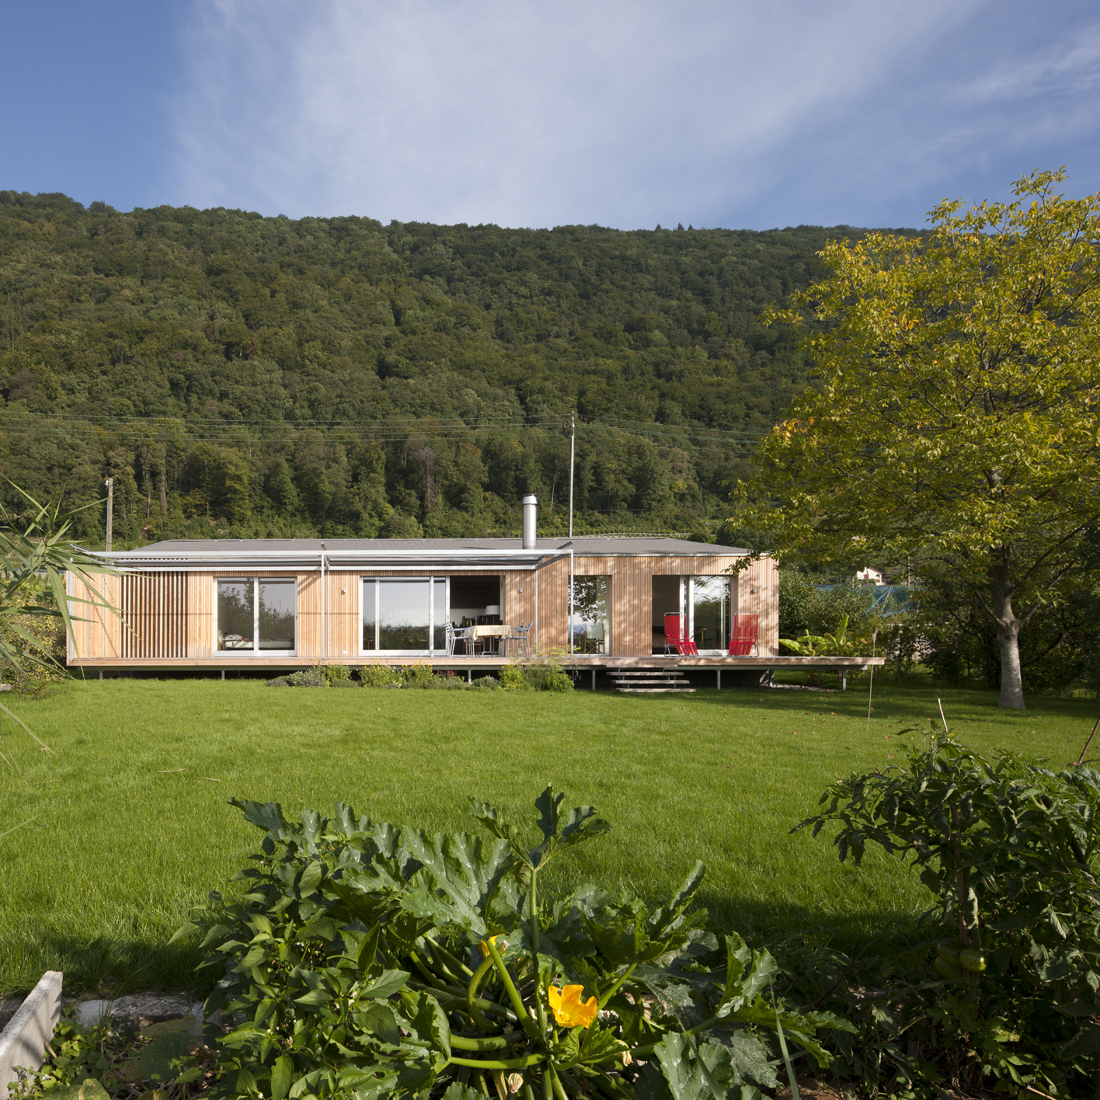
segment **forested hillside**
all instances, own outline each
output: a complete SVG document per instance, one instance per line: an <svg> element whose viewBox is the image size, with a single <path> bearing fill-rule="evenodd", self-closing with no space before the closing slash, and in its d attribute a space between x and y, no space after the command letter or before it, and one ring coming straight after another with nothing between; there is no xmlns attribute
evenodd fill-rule
<svg viewBox="0 0 1100 1100"><path fill-rule="evenodd" d="M289 220L234 211L163 208L120 213L98 202L88 210L63 195L0 194L0 473L40 497L63 487L67 506L100 499L105 476L115 477L115 532L120 545L179 535L265 536L318 533L329 536L515 534L524 492L539 494L542 533L563 530L568 486L568 413L578 410L576 497L577 531L643 529L706 531L726 510L723 501L755 438L768 429L809 373L789 332L765 330L754 320L761 310L817 275L815 252L827 239L856 231L808 227L766 232L684 229L624 232L592 226L530 231L341 218ZM90 543L103 536L103 509L86 512L80 535Z"/></svg>

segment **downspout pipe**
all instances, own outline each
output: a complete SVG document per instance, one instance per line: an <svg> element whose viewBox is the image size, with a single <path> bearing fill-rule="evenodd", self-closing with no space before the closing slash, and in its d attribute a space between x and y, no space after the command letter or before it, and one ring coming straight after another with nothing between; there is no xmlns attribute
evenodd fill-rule
<svg viewBox="0 0 1100 1100"><path fill-rule="evenodd" d="M328 578L326 570L326 556L323 544L320 558L322 589L321 595L322 603L322 660L327 661L329 654L329 624L330 620L328 602Z"/></svg>

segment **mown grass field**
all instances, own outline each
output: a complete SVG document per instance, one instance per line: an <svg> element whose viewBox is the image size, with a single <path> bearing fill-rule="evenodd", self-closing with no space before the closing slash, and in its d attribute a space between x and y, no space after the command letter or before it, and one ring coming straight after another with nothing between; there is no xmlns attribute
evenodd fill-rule
<svg viewBox="0 0 1100 1100"><path fill-rule="evenodd" d="M836 776L902 762L907 744L921 744L921 736L897 734L902 726L927 726L939 694L959 738L983 751L1004 748L1030 753L1061 767L1076 758L1095 718L1095 702L1033 697L1028 713L998 712L994 693L876 685L874 714L867 730L867 678L845 692L704 690L693 696L626 697L582 691L567 695L430 691L268 689L259 680L107 680L63 685L46 699L10 701L54 752L45 752L10 722L4 723L0 831L15 828L0 840L0 992L25 991L47 969L65 970L67 989L197 988L194 948L166 946L191 909L244 865L261 837L226 800L231 797L281 801L289 812L345 801L376 818L438 830L479 827L466 813L469 795L521 812L548 783L567 793L567 805L592 804L612 823L612 833L561 864L559 885L588 880L662 900L700 857L709 867L703 893L716 932L734 928L756 942L786 931L820 928L848 948L885 926L904 936L928 901L923 889L899 863L875 853L859 868L838 864L830 838L789 829L814 811L823 786Z"/></svg>

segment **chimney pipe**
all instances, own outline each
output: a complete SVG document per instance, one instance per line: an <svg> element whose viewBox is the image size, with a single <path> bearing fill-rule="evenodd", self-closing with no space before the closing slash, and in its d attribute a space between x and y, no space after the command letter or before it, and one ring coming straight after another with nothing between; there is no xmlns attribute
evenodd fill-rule
<svg viewBox="0 0 1100 1100"><path fill-rule="evenodd" d="M536 548L537 531L536 527L537 517L537 498L532 494L528 494L523 499L523 540L522 545L524 550L531 550Z"/></svg>

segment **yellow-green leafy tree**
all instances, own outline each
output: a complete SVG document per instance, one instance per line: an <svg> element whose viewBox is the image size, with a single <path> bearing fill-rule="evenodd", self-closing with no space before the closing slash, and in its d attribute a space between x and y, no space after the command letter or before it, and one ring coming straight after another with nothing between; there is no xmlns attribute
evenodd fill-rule
<svg viewBox="0 0 1100 1100"><path fill-rule="evenodd" d="M1018 637L1040 605L1061 598L1094 558L1100 503L1100 194L1072 200L1058 193L1065 171L1036 173L1015 183L1011 203L942 203L931 212L931 230L922 240L873 231L857 243L831 242L821 254L830 275L797 297L794 309L770 314L771 321L798 324L813 314L823 325L809 340L820 383L803 394L763 444L753 498L765 502L763 520L776 534L776 548L834 562L900 564L930 583L950 577L995 623L1001 664L1000 706L1024 708Z"/></svg>

